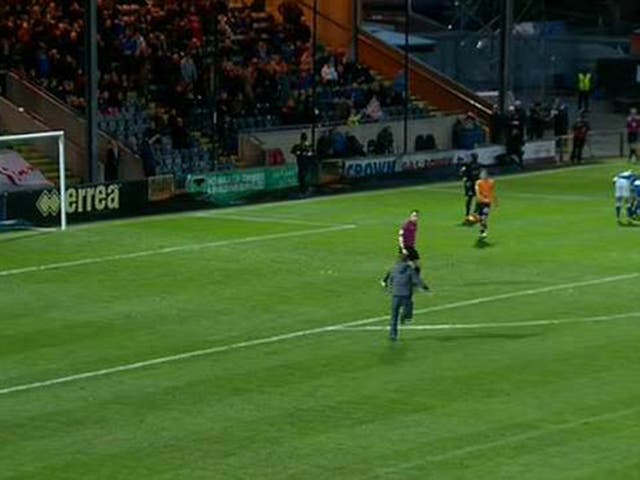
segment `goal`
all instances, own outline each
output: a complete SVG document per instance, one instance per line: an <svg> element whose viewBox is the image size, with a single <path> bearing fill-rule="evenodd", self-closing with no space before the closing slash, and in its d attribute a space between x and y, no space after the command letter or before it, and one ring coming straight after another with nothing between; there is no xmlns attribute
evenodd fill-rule
<svg viewBox="0 0 640 480"><path fill-rule="evenodd" d="M64 230L67 228L67 204L66 172L65 139L64 131L44 131L39 132L0 136L0 230L5 230L46 221Z"/></svg>

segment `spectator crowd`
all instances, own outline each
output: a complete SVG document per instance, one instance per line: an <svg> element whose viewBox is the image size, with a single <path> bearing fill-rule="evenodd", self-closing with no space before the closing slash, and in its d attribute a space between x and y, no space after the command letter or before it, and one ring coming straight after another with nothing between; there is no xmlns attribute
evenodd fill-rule
<svg viewBox="0 0 640 480"><path fill-rule="evenodd" d="M331 51L318 43L314 56L311 30L302 10L296 1L284 0L273 14L267 11L263 0L243 1L201 0L129 0L124 2L101 0L98 4L99 111L101 127L139 151L150 138L169 137L172 149L182 150L199 146L197 131L203 131L203 138L219 138L219 151L226 155L237 152L238 130L316 122L343 122L352 125L401 115L404 98L401 86L379 82L366 67L351 60L344 51ZM0 7L0 45L13 61L13 67L78 111L85 110L86 73L84 63L85 10L81 0L5 0ZM212 130L212 106L216 112L216 131Z"/></svg>

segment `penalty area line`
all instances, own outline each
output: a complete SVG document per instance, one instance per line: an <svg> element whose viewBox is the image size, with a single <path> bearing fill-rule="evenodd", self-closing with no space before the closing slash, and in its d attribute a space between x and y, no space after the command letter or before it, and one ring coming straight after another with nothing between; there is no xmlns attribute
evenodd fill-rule
<svg viewBox="0 0 640 480"><path fill-rule="evenodd" d="M428 324L418 325L412 324L406 325L399 325L400 330L452 330L475 329L510 328L543 326L568 324L573 323L588 323L605 322L631 318L640 317L640 311L635 311L621 314L602 316L570 318L561 319L538 320L515 322L479 323L459 324ZM350 331L375 331L388 330L389 326L382 326L364 325L362 326L351 326L339 328L335 330Z"/></svg>
<svg viewBox="0 0 640 480"><path fill-rule="evenodd" d="M230 220L250 222L269 223L279 223L295 225L300 225L320 227L355 227L355 224L331 223L325 223L309 221L279 216L265 216L235 215L227 214L223 211L218 212L202 213L198 215L194 215L194 217L205 218L215 220Z"/></svg>
<svg viewBox="0 0 640 480"><path fill-rule="evenodd" d="M216 207L203 209L195 211L162 214L120 219L114 219L68 226L69 229L86 229L106 226L121 225L179 219L197 216L207 216L208 213L212 215L234 212L242 213L249 211L259 211L274 208L297 208L302 204L308 204L323 203L327 201L335 201L366 196L376 197L382 195L393 195L399 192L406 192L438 189L442 187L459 185L459 179L450 181L426 183L401 187L396 186L364 191L358 191L329 195L323 195L299 199L293 199L227 207ZM501 175L497 178L504 180L517 180L523 178L557 174L569 171L577 171L595 168L609 167L611 163L595 163L579 166L564 165L547 169L522 172L515 172Z"/></svg>
<svg viewBox="0 0 640 480"><path fill-rule="evenodd" d="M63 262L38 265L27 267L5 270L0 270L0 277L5 277L37 272L110 262L131 259L156 256L180 252L194 251L209 248L262 241L298 237L308 235L332 232L336 231L347 230L356 228L356 225L348 224L320 228L303 230L258 236L247 237L194 244L188 244L162 248L98 257L93 257Z"/></svg>
<svg viewBox="0 0 640 480"><path fill-rule="evenodd" d="M302 337L380 322L388 319L388 314L354 321L286 333L268 337L253 339L231 344L214 346L207 348L111 367L19 385L0 388L0 395L4 395L17 392L37 389L60 384L64 384L86 379L104 376L122 372L135 370L155 365L159 365L194 358L261 345L265 345ZM542 293L603 284L638 277L640 273L635 273L606 277L585 281L559 284L538 288L511 292L461 301L415 310L415 314L434 312L464 307Z"/></svg>
<svg viewBox="0 0 640 480"><path fill-rule="evenodd" d="M631 408L584 417L562 423L551 424L540 428L482 443L475 444L435 454L428 454L421 460L403 463L376 472L376 476L382 474L397 474L403 470L414 468L430 463L447 461L461 457L466 457L482 451L504 447L537 439L551 434L555 434L583 427L588 427L592 424L621 419L628 416L636 414L640 411L640 407L631 407Z"/></svg>

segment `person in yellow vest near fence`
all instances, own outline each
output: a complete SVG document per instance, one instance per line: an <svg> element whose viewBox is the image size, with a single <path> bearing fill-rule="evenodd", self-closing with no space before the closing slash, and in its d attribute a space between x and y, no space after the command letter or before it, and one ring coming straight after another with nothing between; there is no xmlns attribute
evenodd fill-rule
<svg viewBox="0 0 640 480"><path fill-rule="evenodd" d="M589 110L589 98L591 93L592 87L592 74L587 71L583 71L578 73L578 110L583 110L587 113Z"/></svg>

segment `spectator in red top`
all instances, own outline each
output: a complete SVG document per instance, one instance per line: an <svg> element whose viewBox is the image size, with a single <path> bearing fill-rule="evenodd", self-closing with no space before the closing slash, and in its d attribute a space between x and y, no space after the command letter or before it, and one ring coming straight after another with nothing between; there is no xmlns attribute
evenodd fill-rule
<svg viewBox="0 0 640 480"><path fill-rule="evenodd" d="M626 122L627 133L627 137L629 148L629 155L628 160L631 161L634 157L636 161L638 160L637 147L638 141L640 134L640 116L638 116L636 108L632 108Z"/></svg>
<svg viewBox="0 0 640 480"><path fill-rule="evenodd" d="M585 112L581 112L577 121L573 127L573 147L570 158L572 163L582 163L582 158L583 150L586 143L588 133L590 129L590 125L586 118Z"/></svg>

